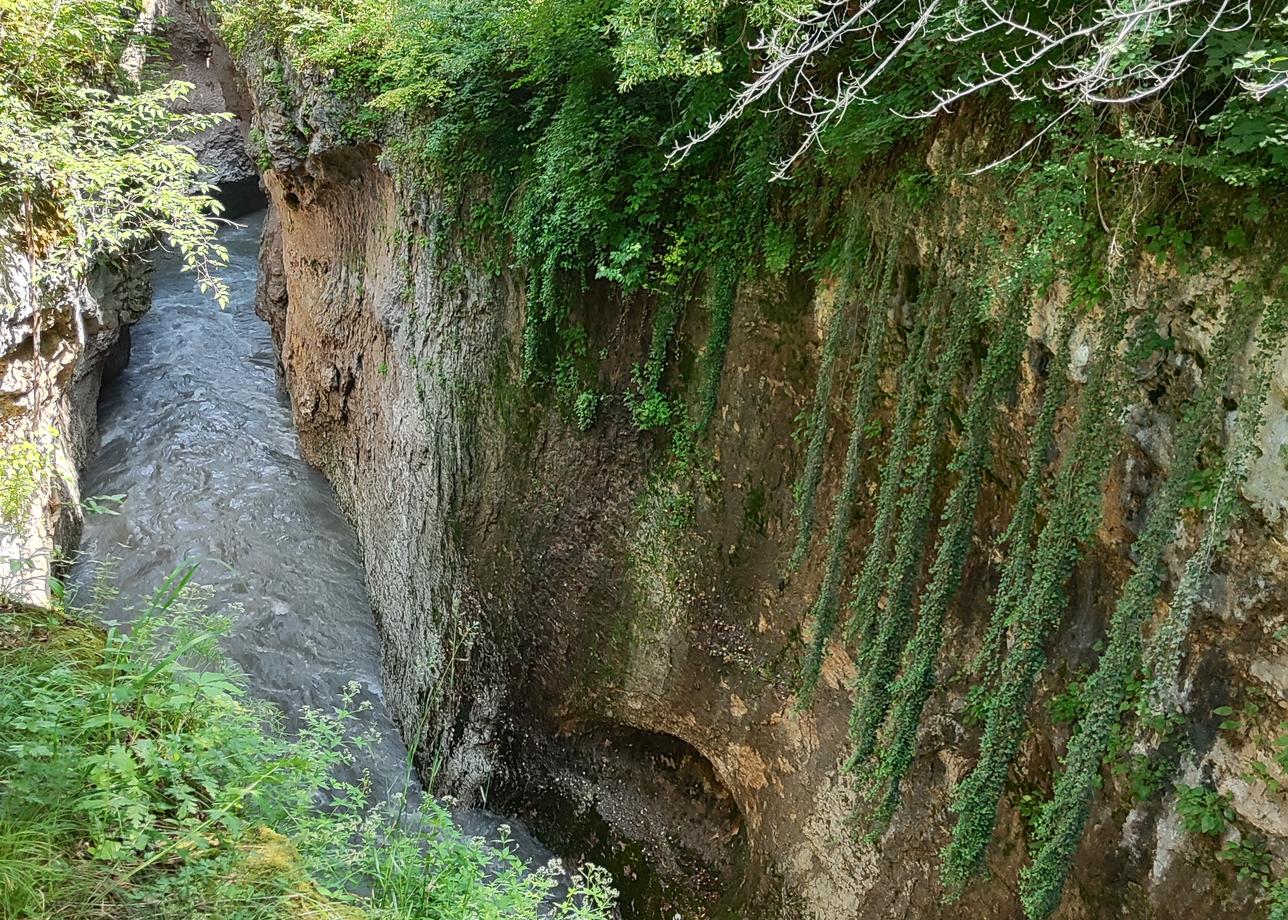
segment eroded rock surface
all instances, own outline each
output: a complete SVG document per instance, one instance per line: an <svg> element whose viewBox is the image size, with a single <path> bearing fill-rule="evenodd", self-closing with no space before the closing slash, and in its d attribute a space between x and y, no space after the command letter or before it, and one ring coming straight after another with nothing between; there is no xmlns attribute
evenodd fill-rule
<svg viewBox="0 0 1288 920"><path fill-rule="evenodd" d="M0 522L0 559L5 561L0 575L0 592L40 604L48 599L48 578L59 560L58 551L71 552L78 542L83 519L78 473L96 442L98 398L102 382L129 362L129 326L149 308L151 296L148 265L136 257L120 268L96 270L86 284L66 283L34 303L29 291L30 264L17 246L0 248L0 448L5 451L5 464L21 462L24 455L38 466L31 488L16 489L27 508L13 522Z"/></svg>

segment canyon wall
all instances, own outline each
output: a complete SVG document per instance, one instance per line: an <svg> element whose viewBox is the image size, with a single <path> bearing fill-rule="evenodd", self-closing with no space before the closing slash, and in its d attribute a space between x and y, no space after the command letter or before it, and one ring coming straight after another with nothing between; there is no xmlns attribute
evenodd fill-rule
<svg viewBox="0 0 1288 920"><path fill-rule="evenodd" d="M43 310L29 297L30 262L17 248L0 247L0 445L6 469L6 499L16 502L0 524L0 593L40 604L48 599L48 577L58 564L60 551L72 552L77 544L83 519L78 473L96 443L98 395L103 381L124 366L129 356L129 326L148 308L151 298L148 265L136 257L118 268L97 269L85 284L67 282L58 286L53 296L42 296Z"/></svg>
<svg viewBox="0 0 1288 920"><path fill-rule="evenodd" d="M606 398L587 432L518 381L525 282L500 253L464 248L461 204L406 185L381 164L379 147L346 144L338 127L347 113L317 80L274 62L247 60L271 206L261 259L261 312L273 327L305 454L327 474L358 530L383 648L387 698L425 776L440 791L520 813L554 845L610 863L638 917L665 907L688 916L861 918L1021 916L1012 882L1023 859L1031 802L1045 790L1069 730L1045 705L1093 663L1150 496L1170 464L1177 416L1202 372L1227 280L1221 271L1183 278L1159 261L1140 264L1134 284L1158 310L1164 343L1138 362L1122 447L1105 486L1105 521L1068 589L1070 602L989 859L996 876L973 887L956 907L942 907L935 869L951 823L947 794L971 763L976 742L961 672L981 640L997 575L996 545L1023 477L1028 433L1050 373L1081 383L1098 329L1090 319L1076 328L1070 368L1050 367L1057 292L1034 316L1020 388L997 431L995 457L976 518L975 550L951 616L942 693L932 698L902 809L879 842L856 842L848 821L855 795L844 762L854 660L833 644L814 705L799 712L793 695L804 623L822 574L821 551L786 578L793 538L792 485L804 461L792 433L810 400L833 291L789 274L740 294L716 416L708 436L718 475L698 491L694 521L677 525L666 439L637 431L620 399ZM1279 369L1260 456L1244 492L1250 506L1207 592L1186 666L1187 744L1175 767L1182 782L1210 781L1232 796L1242 834L1258 833L1277 854L1288 844L1288 813L1272 748L1280 712L1288 707L1288 661L1283 644L1288 490L1288 370ZM1107 774L1059 917L1244 917L1256 896L1203 838L1184 833L1175 795L1132 800L1130 774ZM647 351L654 305L598 284L586 291L575 318L586 326L604 392L621 394ZM959 225L939 211L910 214L888 321L901 342L918 271L944 258ZM871 520L880 448L873 452L849 544L849 572L860 562ZM831 508L848 432L837 404L819 508ZM1197 539L1199 515L1191 516L1169 561L1173 579ZM1214 709L1258 700L1237 731L1219 729ZM692 345L667 380L694 401ZM706 319L690 310L682 340L700 343ZM927 170L942 170L954 152L938 144L927 153ZM890 417L894 371L882 379L882 418ZM1067 411L1058 424L1062 444L1074 426ZM1252 762L1270 762L1270 775L1253 777Z"/></svg>

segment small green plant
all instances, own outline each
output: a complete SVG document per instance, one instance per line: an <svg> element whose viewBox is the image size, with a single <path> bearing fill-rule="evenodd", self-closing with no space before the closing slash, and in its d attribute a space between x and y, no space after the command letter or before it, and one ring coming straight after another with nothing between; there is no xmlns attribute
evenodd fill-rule
<svg viewBox="0 0 1288 920"><path fill-rule="evenodd" d="M9 530L21 530L26 527L31 503L38 492L48 481L53 472L53 447L51 437L48 443L42 445L30 440L21 440L0 447L0 522Z"/></svg>
<svg viewBox="0 0 1288 920"><path fill-rule="evenodd" d="M114 516L119 516L118 508L124 503L127 497L125 493L119 494L89 496L82 500L82 504L86 513Z"/></svg>
<svg viewBox="0 0 1288 920"><path fill-rule="evenodd" d="M578 429L582 431L588 431L594 424L600 400L599 394L591 390L584 390L577 396L573 410L574 419Z"/></svg>
<svg viewBox="0 0 1288 920"><path fill-rule="evenodd" d="M1236 815L1233 809L1231 796L1227 793L1220 793L1208 786L1193 786L1177 784L1177 809L1185 829L1190 832L1212 836L1221 836L1229 823L1235 820Z"/></svg>
<svg viewBox="0 0 1288 920"><path fill-rule="evenodd" d="M1084 695L1085 674L1081 679L1071 680L1062 692L1052 697L1048 704L1048 711L1053 723L1059 725L1068 725L1075 724L1087 711L1087 702Z"/></svg>

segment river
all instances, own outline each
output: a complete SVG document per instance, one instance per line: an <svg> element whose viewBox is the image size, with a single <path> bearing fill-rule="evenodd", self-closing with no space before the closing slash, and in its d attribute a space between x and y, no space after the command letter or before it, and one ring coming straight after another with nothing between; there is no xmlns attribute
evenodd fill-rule
<svg viewBox="0 0 1288 920"><path fill-rule="evenodd" d="M407 752L382 699L378 637L365 588L356 534L339 510L327 479L301 459L288 399L277 377L275 354L268 327L253 311L262 213L247 217L220 233L230 264L223 274L232 295L222 311L170 253L157 257L154 308L132 329L131 364L104 390L100 403L101 446L91 458L82 483L85 496L127 496L114 513L89 514L74 582L85 587L106 563L123 599L112 612L128 619L129 608L187 560L201 562L195 580L214 589L216 602L236 614L224 644L227 655L245 672L250 692L282 709L288 729L297 726L303 708L335 709L347 685L357 685L357 700L369 704L362 729L373 738L371 750L353 770L370 774L374 798L388 801L405 790ZM501 823L510 827L512 844L531 865L551 857L517 822L473 809L457 811L457 822L467 834L496 839ZM408 793L415 799L420 789L412 776Z"/></svg>

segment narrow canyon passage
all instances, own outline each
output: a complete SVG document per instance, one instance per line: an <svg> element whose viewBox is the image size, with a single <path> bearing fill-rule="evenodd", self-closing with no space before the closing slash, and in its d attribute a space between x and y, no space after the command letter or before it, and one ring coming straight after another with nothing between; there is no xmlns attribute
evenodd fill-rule
<svg viewBox="0 0 1288 920"><path fill-rule="evenodd" d="M101 399L101 444L85 471L86 496L126 496L116 513L89 514L75 581L85 590L100 573L120 588L121 598L111 614L128 618L130 610L185 561L200 562L194 581L214 589L216 603L236 618L224 650L245 671L251 692L278 706L293 730L306 707L328 711L340 705L347 686L357 685L356 703L368 705L361 718L372 748L345 778L355 780L369 772L373 797L393 800L407 786L413 800L419 793L418 780L407 770L407 751L385 707L381 686L378 637L365 588L356 535L339 510L326 478L300 458L288 400L276 377L276 361L268 327L254 312L257 258L263 214L248 216L220 234L231 255L225 276L231 291L231 303L222 311L198 291L195 276L180 272L178 258L164 254L157 259L154 307L133 330L131 362ZM497 840L500 824L510 826L512 843L531 866L544 862L552 855L513 821L476 809L455 813L464 832Z"/></svg>

